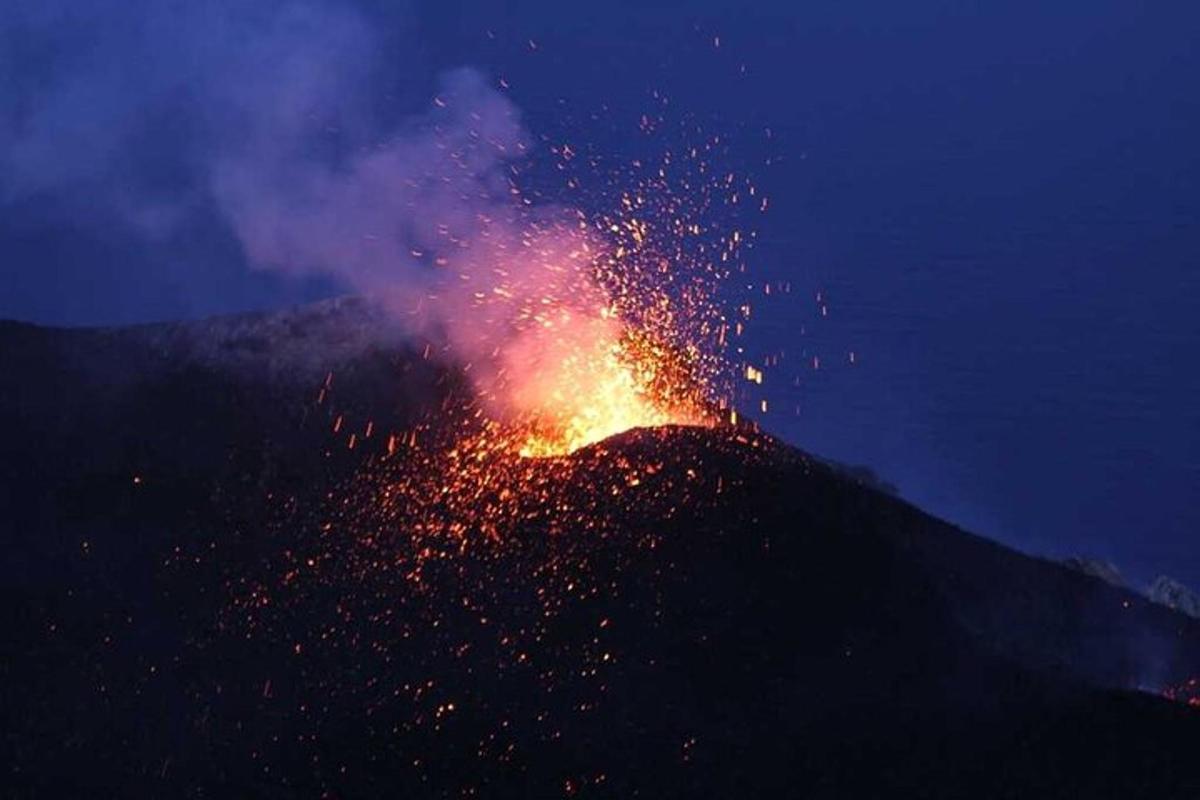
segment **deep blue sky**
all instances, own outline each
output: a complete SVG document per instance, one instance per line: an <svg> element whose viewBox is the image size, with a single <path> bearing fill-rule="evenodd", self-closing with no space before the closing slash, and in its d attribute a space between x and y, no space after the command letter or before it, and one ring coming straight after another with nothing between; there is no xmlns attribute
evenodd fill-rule
<svg viewBox="0 0 1200 800"><path fill-rule="evenodd" d="M917 504L985 535L1050 555L1084 553L1112 559L1136 580L1166 571L1200 586L1200 91L1200 9L1191 3L1065 2L880 2L613 4L443 2L400 9L386 2L356 6L384 39L393 65L376 102L398 107L425 97L438 71L465 63L506 78L531 130L619 151L654 88L710 128L730 133L732 168L752 170L772 199L753 264L758 276L792 281L792 297L759 306L755 345L788 352L784 366L768 374L766 427L818 453L874 467ZM105 170L22 189L12 168L0 178L0 316L64 324L141 321L287 304L332 291L319 281L298 284L246 268L235 240L199 199L168 235L148 236L111 220L112 198L147 192L166 197L192 193L190 117L141 109L128 86L146 80L120 72L100 90L80 92L52 122L73 128L46 134L45 164L104 158ZM85 14L37 20L43 41L6 22L0 62L0 149L10 147L16 123L68 66L97 23ZM119 44L148 34L125 21L104 34ZM137 144L91 150L114 127ZM604 107L605 123L581 129L579 120ZM145 58L150 72L172 57L149 49ZM817 291L828 297L829 317L815 316ZM141 2L125 8L168 8L167 3ZM94 4L101 19L115 4Z"/></svg>

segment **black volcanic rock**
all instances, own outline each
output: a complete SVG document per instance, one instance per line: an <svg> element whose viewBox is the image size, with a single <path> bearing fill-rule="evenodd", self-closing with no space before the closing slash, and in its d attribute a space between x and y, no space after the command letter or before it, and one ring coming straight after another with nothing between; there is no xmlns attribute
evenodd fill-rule
<svg viewBox="0 0 1200 800"><path fill-rule="evenodd" d="M656 797L1195 797L1200 787L1194 763L1200 716L1188 708L1126 689L1180 684L1200 672L1200 623L1090 576L1025 556L946 525L849 473L747 429L667 428L629 432L559 460L522 463L519 481L527 489L501 539L415 531L454 512L437 487L395 503L395 488L423 478L419 446L386 458L388 437L446 413L465 392L461 376L402 343L363 307L345 304L274 315L112 331L63 331L0 325L0 414L9 427L0 510L4 543L3 745L7 796L524 797L569 796Z"/></svg>

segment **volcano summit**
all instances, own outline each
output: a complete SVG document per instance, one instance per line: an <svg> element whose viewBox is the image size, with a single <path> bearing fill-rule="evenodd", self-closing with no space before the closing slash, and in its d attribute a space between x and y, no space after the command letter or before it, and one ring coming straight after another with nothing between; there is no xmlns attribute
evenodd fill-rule
<svg viewBox="0 0 1200 800"><path fill-rule="evenodd" d="M534 797L868 797L1195 797L1200 789L1195 763L1200 714L1160 693L1200 675L1200 622L1093 577L1011 551L934 519L862 478L742 425L640 427L563 454L537 458L460 443L492 433L470 402L471 384L457 368L405 339L362 303L343 300L286 313L110 330L58 330L11 323L0 326L0 411L8 426L1 511L5 549L4 758L9 796Z"/></svg>

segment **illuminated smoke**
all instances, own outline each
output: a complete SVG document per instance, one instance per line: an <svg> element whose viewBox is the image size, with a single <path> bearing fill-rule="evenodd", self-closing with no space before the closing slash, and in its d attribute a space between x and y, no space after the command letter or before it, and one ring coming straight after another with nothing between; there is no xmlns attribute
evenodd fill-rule
<svg viewBox="0 0 1200 800"><path fill-rule="evenodd" d="M489 418L526 430L519 448L530 454L554 454L634 426L708 420L713 341L724 340L724 323L710 293L713 263L730 259L717 241L695 262L679 241L703 237L685 202L635 180L612 194L618 208L581 210L535 200L522 192L521 173L532 159L571 158L567 148L535 151L515 105L480 73L466 69L448 72L433 87L401 77L401 55L385 45L385 26L343 3L270 3L248 10L237 4L168 8L144 0L122 5L104 0L72 17L74 6L53 0L47 5L21 1L0 16L13 38L38 43L48 31L63 39L46 52L75 48L43 90L6 100L0 173L8 196L56 193L65 198L93 198L150 239L164 239L196 219L220 220L236 237L251 267L284 276L321 277L382 302L414 335L434 344L435 355L466 369ZM138 149L147 140L169 149L172 179L164 189ZM687 202L709 200L706 186L690 185ZM75 117L88 107L107 110L104 119ZM177 135L144 129L148 119ZM722 175L722 191L741 187ZM733 250L740 241L736 232L723 245Z"/></svg>
<svg viewBox="0 0 1200 800"><path fill-rule="evenodd" d="M528 139L514 106L473 71L461 70L444 77L428 114L406 121L402 131L339 164L323 164L254 146L246 156L222 160L215 173L215 191L254 264L288 271L326 273L381 301L415 331L444 345L450 357L466 368L491 415L538 430L524 449L532 455L567 450L631 427L700 420L698 407L685 408L656 388L663 376L662 352L635 347L613 293L602 285L602 272L611 261L611 245L578 213L527 204L509 169L525 154ZM608 274L618 281L628 279L610 269ZM645 302L657 300L648 287Z"/></svg>
<svg viewBox="0 0 1200 800"><path fill-rule="evenodd" d="M351 86L353 81L324 73L318 80L300 60L301 77L277 76L287 95L280 101L258 88L251 94L269 98L269 112L249 126L245 143L228 147L213 167L212 191L253 266L301 275L327 275L385 304L409 329L434 343L467 371L489 416L526 430L523 451L534 456L566 451L632 427L707 420L699 371L683 367L699 360L680 346L679 322L692 314L671 309L683 300L644 278L647 262L581 211L537 203L523 194L518 175L529 159L529 136L513 103L475 70L461 69L442 76L427 111L399 121L350 150L315 159L310 149L326 127L343 128L338 110L362 105L354 102L326 108L327 88ZM693 307L713 301L694 292L683 301ZM672 266L655 261L654 272L666 275ZM641 244L647 225L643 220L634 234ZM322 62L325 71L338 69L336 63Z"/></svg>

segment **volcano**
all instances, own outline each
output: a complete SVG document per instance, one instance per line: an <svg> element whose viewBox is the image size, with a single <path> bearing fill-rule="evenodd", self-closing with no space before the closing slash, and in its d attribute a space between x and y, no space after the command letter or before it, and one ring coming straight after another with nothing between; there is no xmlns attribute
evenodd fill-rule
<svg viewBox="0 0 1200 800"><path fill-rule="evenodd" d="M4 540L4 758L7 796L337 797L1200 797L1200 712L1167 692L1200 676L1200 622L1094 577L1004 548L925 514L857 471L807 454L746 426L637 428L557 457L482 464L448 445L470 424L463 373L360 302L347 299L283 313L118 329L54 329L0 323L0 415L6 426L0 511Z"/></svg>

